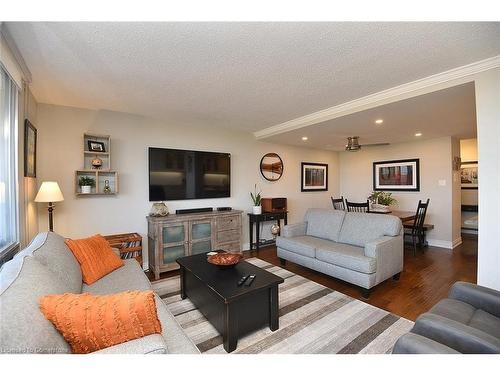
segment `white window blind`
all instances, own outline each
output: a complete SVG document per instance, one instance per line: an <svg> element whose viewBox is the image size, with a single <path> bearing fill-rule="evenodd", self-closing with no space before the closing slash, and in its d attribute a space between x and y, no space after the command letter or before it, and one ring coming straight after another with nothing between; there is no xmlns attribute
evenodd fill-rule
<svg viewBox="0 0 500 375"><path fill-rule="evenodd" d="M11 249L18 244L19 240L18 232L17 191L17 146L18 100L18 94L17 87L1 66L0 71L1 76L0 83L0 258Z"/></svg>

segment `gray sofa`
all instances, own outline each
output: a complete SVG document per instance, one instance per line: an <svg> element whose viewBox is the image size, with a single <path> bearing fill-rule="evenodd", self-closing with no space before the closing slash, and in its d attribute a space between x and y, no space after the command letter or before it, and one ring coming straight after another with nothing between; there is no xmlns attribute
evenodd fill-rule
<svg viewBox="0 0 500 375"><path fill-rule="evenodd" d="M343 280L361 287L364 297L369 297L370 289L376 285L391 277L398 279L403 267L403 245L402 224L399 218L389 215L348 212L330 209L308 209L303 222L284 226L281 236L277 238L277 253L283 264L287 260L339 279Z"/></svg>
<svg viewBox="0 0 500 375"><path fill-rule="evenodd" d="M419 316L412 330L398 339L393 350L397 354L449 354L466 353L470 354L487 353L500 353L500 292L495 290L464 282L457 282L452 286L448 298L442 300L433 307L430 311Z"/></svg>
<svg viewBox="0 0 500 375"><path fill-rule="evenodd" d="M70 348L63 337L43 315L39 308L39 300L41 296L50 294L77 293L109 294L129 290L151 290L151 284L135 259L124 260L124 265L91 285L82 284L81 269L76 259L64 242L64 238L56 234L50 232L37 235L28 247L19 253L10 261L4 264L0 271L0 353L71 353ZM95 353L123 354L128 353L171 353L178 354L199 353L198 349L185 334L162 300L156 295L157 313L162 326L162 334L154 334L101 350Z"/></svg>

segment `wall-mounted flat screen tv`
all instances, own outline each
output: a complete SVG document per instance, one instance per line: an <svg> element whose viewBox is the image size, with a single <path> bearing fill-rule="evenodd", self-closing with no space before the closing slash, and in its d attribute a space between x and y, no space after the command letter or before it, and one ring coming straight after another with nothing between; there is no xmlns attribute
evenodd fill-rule
<svg viewBox="0 0 500 375"><path fill-rule="evenodd" d="M230 197L230 154L223 153L157 148L149 148L149 201L163 201Z"/></svg>

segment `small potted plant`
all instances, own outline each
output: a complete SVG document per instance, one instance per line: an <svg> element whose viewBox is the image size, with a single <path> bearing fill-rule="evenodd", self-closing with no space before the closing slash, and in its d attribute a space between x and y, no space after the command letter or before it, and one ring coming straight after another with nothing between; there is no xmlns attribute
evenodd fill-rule
<svg viewBox="0 0 500 375"><path fill-rule="evenodd" d="M368 198L371 203L371 210L375 211L384 212L390 212L390 205L397 205L397 200L392 197L392 193L380 191L373 191Z"/></svg>
<svg viewBox="0 0 500 375"><path fill-rule="evenodd" d="M251 197L253 204L253 209L252 207L253 214L257 215L262 213L261 198L261 192L260 190L257 194L257 188L255 183L254 189L254 193L250 192Z"/></svg>
<svg viewBox="0 0 500 375"><path fill-rule="evenodd" d="M92 189L95 185L95 179L92 178L87 176L81 176L79 179L78 183L81 189L81 193L84 194L90 194Z"/></svg>

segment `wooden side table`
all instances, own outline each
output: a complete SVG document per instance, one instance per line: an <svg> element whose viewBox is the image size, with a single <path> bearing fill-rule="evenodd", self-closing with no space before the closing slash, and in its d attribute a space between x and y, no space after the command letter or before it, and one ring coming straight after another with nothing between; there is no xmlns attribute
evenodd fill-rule
<svg viewBox="0 0 500 375"><path fill-rule="evenodd" d="M288 211L282 211L278 212L266 213L258 214L248 213L249 221L250 250L256 249L258 251L261 246L267 246L275 244L275 240L267 240L261 244L260 239L260 223L265 222L271 221L275 221L281 228L280 221L283 220L285 225L287 225L287 215ZM255 242L253 242L253 229L255 223L255 231L256 235Z"/></svg>

